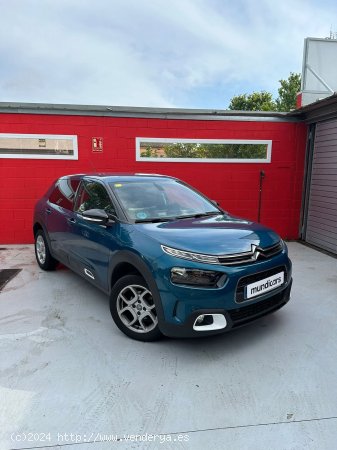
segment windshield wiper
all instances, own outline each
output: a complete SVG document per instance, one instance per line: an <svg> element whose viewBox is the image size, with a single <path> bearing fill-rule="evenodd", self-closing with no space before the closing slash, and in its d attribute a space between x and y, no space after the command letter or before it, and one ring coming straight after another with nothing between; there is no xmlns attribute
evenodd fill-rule
<svg viewBox="0 0 337 450"><path fill-rule="evenodd" d="M150 218L148 219L139 219L135 220L135 223L153 223L168 222L173 220L175 219L169 218Z"/></svg>
<svg viewBox="0 0 337 450"><path fill-rule="evenodd" d="M135 223L152 223L169 222L174 221L179 219L192 218L199 218L211 216L216 216L224 214L220 211L218 212L215 211L213 212L198 213L189 215L184 215L167 218L159 218L139 219L135 220Z"/></svg>
<svg viewBox="0 0 337 450"><path fill-rule="evenodd" d="M222 212L217 212L213 211L215 212L195 213L197 214L186 215L176 216L175 219L196 218L198 218L210 216L215 216L222 215Z"/></svg>

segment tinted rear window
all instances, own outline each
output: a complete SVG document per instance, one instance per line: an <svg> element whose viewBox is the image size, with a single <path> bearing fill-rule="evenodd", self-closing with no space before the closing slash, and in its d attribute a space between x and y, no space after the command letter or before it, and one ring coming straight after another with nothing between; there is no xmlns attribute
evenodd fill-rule
<svg viewBox="0 0 337 450"><path fill-rule="evenodd" d="M49 199L50 202L68 210L72 210L76 191L78 186L81 181L77 179L63 178L58 180L52 193Z"/></svg>

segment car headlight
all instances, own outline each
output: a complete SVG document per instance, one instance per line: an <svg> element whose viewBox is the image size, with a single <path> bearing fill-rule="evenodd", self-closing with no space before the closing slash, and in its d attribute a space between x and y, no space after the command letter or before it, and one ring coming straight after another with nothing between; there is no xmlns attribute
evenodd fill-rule
<svg viewBox="0 0 337 450"><path fill-rule="evenodd" d="M212 264L219 264L219 260L217 256L208 255L190 252L176 249L163 245L161 245L162 250L167 254L175 257L190 260L192 261L205 263Z"/></svg>
<svg viewBox="0 0 337 450"><path fill-rule="evenodd" d="M205 270L184 268L180 267L173 267L171 270L171 282L175 284L180 284L193 286L208 287L218 288L223 286L227 278L227 275L221 272Z"/></svg>
<svg viewBox="0 0 337 450"><path fill-rule="evenodd" d="M283 250L284 248L287 254L288 252L288 247L286 243L283 239L280 239L281 244L283 248Z"/></svg>

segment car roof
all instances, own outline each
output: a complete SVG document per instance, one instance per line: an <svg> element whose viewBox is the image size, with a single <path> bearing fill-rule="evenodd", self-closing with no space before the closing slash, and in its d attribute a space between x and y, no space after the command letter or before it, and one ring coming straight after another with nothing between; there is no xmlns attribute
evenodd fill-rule
<svg viewBox="0 0 337 450"><path fill-rule="evenodd" d="M171 176L158 174L148 173L122 173L110 172L112 173L106 172L108 173L93 173L71 174L60 177L60 179L69 178L75 179L90 178L96 178L101 179L107 182L113 182L117 180L131 181L138 180L151 179L155 178L156 179L160 178L167 179L171 179L175 180L176 178Z"/></svg>

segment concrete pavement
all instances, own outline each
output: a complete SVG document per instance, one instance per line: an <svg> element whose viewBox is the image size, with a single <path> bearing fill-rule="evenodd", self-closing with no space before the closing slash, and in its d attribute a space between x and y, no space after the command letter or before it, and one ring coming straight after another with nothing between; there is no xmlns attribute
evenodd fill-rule
<svg viewBox="0 0 337 450"><path fill-rule="evenodd" d="M64 448L68 450L139 449L272 449L336 449L337 436L337 260L298 243L289 243L289 251L294 264L294 281L292 299L282 310L244 328L219 336L194 340L165 339L155 343L136 342L123 335L112 322L107 297L71 271L64 269L44 273L37 267L32 246L8 246L0 252L0 269L19 268L23 270L3 288L0 294L0 428L2 449Z"/></svg>

